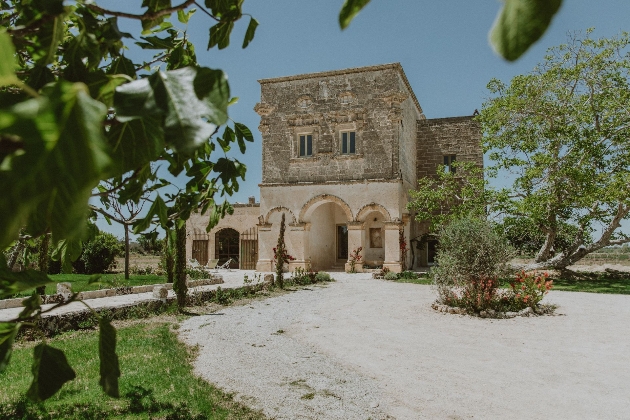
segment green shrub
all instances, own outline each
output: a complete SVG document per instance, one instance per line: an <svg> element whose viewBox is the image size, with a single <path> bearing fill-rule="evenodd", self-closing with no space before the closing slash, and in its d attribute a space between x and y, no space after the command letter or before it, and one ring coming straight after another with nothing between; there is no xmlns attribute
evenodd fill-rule
<svg viewBox="0 0 630 420"><path fill-rule="evenodd" d="M413 280L418 279L418 276L416 272L410 271L407 270L400 273L398 276L399 279L408 279Z"/></svg>
<svg viewBox="0 0 630 420"><path fill-rule="evenodd" d="M329 273L325 272L318 272L315 277L315 278L317 281L318 282L328 282L332 281L332 279Z"/></svg>
<svg viewBox="0 0 630 420"><path fill-rule="evenodd" d="M100 233L84 244L82 253L78 261L80 263L74 265L75 271L87 274L98 274L105 273L114 262L116 256L122 255L124 251L124 247L114 235L107 233Z"/></svg>
<svg viewBox="0 0 630 420"><path fill-rule="evenodd" d="M485 309L491 300L496 299L496 291L498 287L497 279L508 271L508 262L515 254L506 239L497 232L487 220L472 217L456 220L442 228L438 236L440 243L437 255L437 266L432 269L431 278L438 291L438 300L442 303L449 304L456 292L460 292L465 296L470 296L469 304L473 310Z"/></svg>
<svg viewBox="0 0 630 420"><path fill-rule="evenodd" d="M393 272L387 272L386 274L385 272L384 279L387 280L398 280L398 274L397 274Z"/></svg>

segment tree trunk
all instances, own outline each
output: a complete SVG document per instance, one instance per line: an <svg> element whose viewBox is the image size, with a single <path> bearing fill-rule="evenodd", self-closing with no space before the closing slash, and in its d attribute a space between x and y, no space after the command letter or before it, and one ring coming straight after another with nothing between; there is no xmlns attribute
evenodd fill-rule
<svg viewBox="0 0 630 420"><path fill-rule="evenodd" d="M129 226L128 224L124 224L125 238L125 279L128 280L129 278L129 256L130 252L129 237Z"/></svg>
<svg viewBox="0 0 630 420"><path fill-rule="evenodd" d="M48 270L49 262L49 255L48 255L50 239L50 234L44 234L40 239L39 249L38 264L39 271L47 274ZM36 288L37 293L40 295L45 295L46 285Z"/></svg>
<svg viewBox="0 0 630 420"><path fill-rule="evenodd" d="M184 224L181 228L176 228L175 259L175 275L173 288L177 296L178 307L181 311L186 305L187 290L186 279L186 227Z"/></svg>

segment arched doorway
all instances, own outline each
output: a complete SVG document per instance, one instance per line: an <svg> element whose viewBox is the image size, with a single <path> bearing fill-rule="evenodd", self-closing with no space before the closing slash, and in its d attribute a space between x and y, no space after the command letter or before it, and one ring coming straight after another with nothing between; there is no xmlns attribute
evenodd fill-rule
<svg viewBox="0 0 630 420"><path fill-rule="evenodd" d="M314 208L307 215L307 221L311 222L310 235L310 258L313 269L318 270L343 270L348 258L348 231L347 227L348 219L347 215L342 206L334 202L322 202L314 205Z"/></svg>
<svg viewBox="0 0 630 420"><path fill-rule="evenodd" d="M215 233L215 259L219 260L218 264L221 265L228 261L231 258L230 268L237 269L239 268L239 247L240 235L238 231L230 228L224 228Z"/></svg>

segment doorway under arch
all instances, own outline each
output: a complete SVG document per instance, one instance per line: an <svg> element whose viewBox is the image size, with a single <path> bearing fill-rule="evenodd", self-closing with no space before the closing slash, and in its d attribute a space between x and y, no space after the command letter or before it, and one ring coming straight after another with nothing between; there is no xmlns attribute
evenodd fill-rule
<svg viewBox="0 0 630 420"><path fill-rule="evenodd" d="M312 211L308 211L308 217L307 221L311 223L310 234L310 259L312 268L318 270L343 269L348 257L348 235L347 224L349 221L345 211L338 203L332 201L317 203Z"/></svg>

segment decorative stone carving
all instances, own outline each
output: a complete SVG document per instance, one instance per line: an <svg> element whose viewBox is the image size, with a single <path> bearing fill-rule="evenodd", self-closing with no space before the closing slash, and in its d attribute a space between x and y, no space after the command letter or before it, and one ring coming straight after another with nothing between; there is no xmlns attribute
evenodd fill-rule
<svg viewBox="0 0 630 420"><path fill-rule="evenodd" d="M262 118L260 123L258 127L259 131L263 134L269 134L270 130L270 126L268 122L265 118Z"/></svg>
<svg viewBox="0 0 630 420"><path fill-rule="evenodd" d="M339 96L339 102L343 105L345 105L352 104L356 99L355 95L351 92L347 92L341 93Z"/></svg>
<svg viewBox="0 0 630 420"><path fill-rule="evenodd" d="M343 123L359 121L364 121L366 118L366 113L367 113L365 109L355 109L351 110L333 111L326 114L326 119L332 123Z"/></svg>
<svg viewBox="0 0 630 420"><path fill-rule="evenodd" d="M304 95L300 97L299 97L297 101L297 106L300 108L305 109L309 108L312 104L313 103L312 98L308 95Z"/></svg>
<svg viewBox="0 0 630 420"><path fill-rule="evenodd" d="M395 92L390 92L381 97L382 100L387 103L387 105L391 107L391 106L398 105L398 106L407 99L409 95L403 92L397 91Z"/></svg>
<svg viewBox="0 0 630 420"><path fill-rule="evenodd" d="M276 108L269 104L263 103L257 103L254 108L254 111L260 115L261 116L267 116L271 114L274 110Z"/></svg>
<svg viewBox="0 0 630 420"><path fill-rule="evenodd" d="M320 125L321 114L299 114L297 115L291 115L287 116L287 125L295 127L312 126L316 126Z"/></svg>

